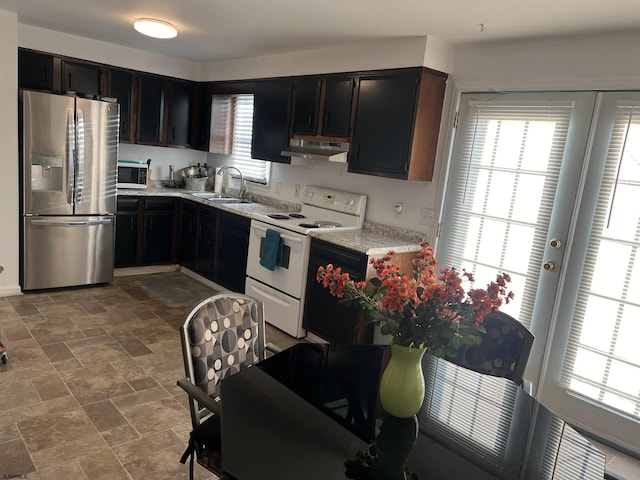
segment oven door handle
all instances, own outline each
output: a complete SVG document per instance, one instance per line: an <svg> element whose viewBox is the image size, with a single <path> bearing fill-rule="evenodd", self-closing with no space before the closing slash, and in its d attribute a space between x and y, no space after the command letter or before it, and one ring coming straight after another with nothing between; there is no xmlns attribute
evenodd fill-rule
<svg viewBox="0 0 640 480"><path fill-rule="evenodd" d="M265 290L261 289L256 285L251 285L250 287L256 292L259 294L272 301L283 306L288 307L290 306L290 304L270 294Z"/></svg>
<svg viewBox="0 0 640 480"><path fill-rule="evenodd" d="M298 238L292 237L288 235L284 234L279 234L282 239L292 243L297 243L302 244L303 240ZM267 229L256 225L252 225L251 228L256 230L259 231L266 233Z"/></svg>

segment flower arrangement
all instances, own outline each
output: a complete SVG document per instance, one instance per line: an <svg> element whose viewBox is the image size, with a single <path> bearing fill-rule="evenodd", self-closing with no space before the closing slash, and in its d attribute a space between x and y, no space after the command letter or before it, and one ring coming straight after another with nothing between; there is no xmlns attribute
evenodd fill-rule
<svg viewBox="0 0 640 480"><path fill-rule="evenodd" d="M355 282L349 275L331 264L318 268L316 278L330 293L346 302L358 305L368 312L370 322L380 327L381 333L390 335L393 344L414 348L427 348L433 356L455 356L461 346L474 343L477 333L483 332L482 321L487 313L498 310L503 303L509 303L514 297L513 292L507 290L507 283L512 281L507 273L498 274L495 282L490 282L485 289L477 288L463 289L463 282L474 282L473 274L464 270L460 272L451 268L445 268L436 273L438 262L434 255L432 246L425 242L420 242L421 249L412 260L412 276L401 272L399 265L390 263L396 252L390 251L381 258L370 260L377 275L368 281Z"/></svg>

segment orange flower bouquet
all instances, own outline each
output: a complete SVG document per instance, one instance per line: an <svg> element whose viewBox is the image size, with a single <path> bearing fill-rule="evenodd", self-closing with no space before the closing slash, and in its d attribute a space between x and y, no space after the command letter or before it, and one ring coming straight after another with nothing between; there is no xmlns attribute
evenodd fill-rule
<svg viewBox="0 0 640 480"><path fill-rule="evenodd" d="M436 273L438 262L430 245L424 241L412 261L412 276L401 272L399 265L390 263L396 252L390 251L384 257L370 261L377 275L368 281L354 282L347 273L342 273L341 268L330 265L318 268L316 279L335 296L346 302L358 305L367 311L371 322L380 327L381 333L390 335L392 344L413 348L427 348L433 356L454 356L461 346L475 342L476 333L484 331L481 323L487 313L498 310L503 303L509 303L514 296L513 292L507 290L507 283L512 281L507 273L498 274L495 282L490 282L486 289L472 288L464 291L463 282L473 283L473 274L464 270L460 273L453 268L445 268Z"/></svg>

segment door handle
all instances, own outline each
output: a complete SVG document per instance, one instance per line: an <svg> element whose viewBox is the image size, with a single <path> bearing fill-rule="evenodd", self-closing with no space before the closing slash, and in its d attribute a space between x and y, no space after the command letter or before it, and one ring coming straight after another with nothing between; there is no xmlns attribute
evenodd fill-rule
<svg viewBox="0 0 640 480"><path fill-rule="evenodd" d="M111 223L111 219L103 219L105 220L87 221L74 221L66 222L46 220L32 220L30 223L34 225L51 226L80 227L85 226L91 226L106 225Z"/></svg>
<svg viewBox="0 0 640 480"><path fill-rule="evenodd" d="M266 298L275 302L283 306L288 307L290 306L290 304L270 294L266 291L254 285L251 285L252 290Z"/></svg>
<svg viewBox="0 0 640 480"><path fill-rule="evenodd" d="M280 237L284 240L286 240L292 243L302 243L302 240L297 238L292 237L287 235L281 234ZM256 230L267 233L266 232L267 229L254 225L253 224L251 228Z"/></svg>

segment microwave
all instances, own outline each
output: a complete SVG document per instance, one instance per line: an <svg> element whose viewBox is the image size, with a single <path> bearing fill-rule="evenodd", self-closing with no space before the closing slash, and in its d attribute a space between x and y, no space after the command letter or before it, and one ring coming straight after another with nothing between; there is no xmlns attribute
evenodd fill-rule
<svg viewBox="0 0 640 480"><path fill-rule="evenodd" d="M147 189L148 166L147 162L143 162L131 160L117 160L117 188L142 189Z"/></svg>

